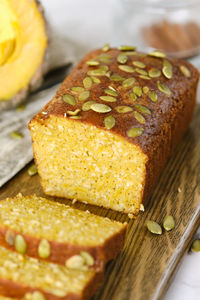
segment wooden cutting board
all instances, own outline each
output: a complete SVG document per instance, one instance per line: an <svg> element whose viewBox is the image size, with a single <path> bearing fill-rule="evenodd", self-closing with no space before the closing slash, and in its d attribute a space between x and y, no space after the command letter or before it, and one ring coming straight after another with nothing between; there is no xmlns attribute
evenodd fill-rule
<svg viewBox="0 0 200 300"><path fill-rule="evenodd" d="M77 203L73 206L83 209L88 209L92 212L102 216L107 216L114 219L129 222L129 227L125 247L123 251L116 260L109 263L106 270L103 284L94 298L96 300L157 300L162 298L182 257L187 250L191 242L193 235L200 223L200 107L198 104L193 121L185 136L167 165L148 200L145 204L145 212L141 212L135 221L128 219L126 215L100 208ZM0 190L0 199L13 196L20 192L26 195L33 193L44 196L39 181L38 175L31 177L27 174L27 168L25 168ZM170 232L166 232L160 236L154 235L147 231L145 224L150 219L157 221L161 224L165 216L170 214L173 215L176 221L176 228ZM70 201L64 199L64 202L71 205ZM62 202L62 199L55 199Z"/></svg>

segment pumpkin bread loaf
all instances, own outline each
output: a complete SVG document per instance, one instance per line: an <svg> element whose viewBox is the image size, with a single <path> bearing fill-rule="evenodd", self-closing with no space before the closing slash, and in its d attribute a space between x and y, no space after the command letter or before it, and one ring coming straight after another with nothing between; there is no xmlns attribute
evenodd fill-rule
<svg viewBox="0 0 200 300"><path fill-rule="evenodd" d="M0 246L0 293L5 296L10 297L14 297L20 299L39 299L43 300L48 299L52 300L56 299L71 300L85 300L90 298L94 293L99 284L102 277L102 272L97 272L93 269L84 268L70 269L66 267L52 263L22 255Z"/></svg>
<svg viewBox="0 0 200 300"><path fill-rule="evenodd" d="M97 270L103 269L106 262L115 258L122 248L124 243L127 224L123 224L106 218L94 215L87 211L82 211L59 203L35 196L23 196L20 194L14 198L10 198L0 201L0 245L23 254L40 259L45 259L49 261L70 267L77 259L85 266Z"/></svg>
<svg viewBox="0 0 200 300"><path fill-rule="evenodd" d="M44 192L49 195L70 198L128 213L138 214L142 201L148 196L166 162L186 130L192 118L195 104L197 85L199 76L198 72L190 63L176 59L166 58L164 53L157 51L147 54L137 52L134 47L123 46L118 49L106 47L89 53L78 65L64 81L54 97L31 121L29 125L32 137L34 155Z"/></svg>

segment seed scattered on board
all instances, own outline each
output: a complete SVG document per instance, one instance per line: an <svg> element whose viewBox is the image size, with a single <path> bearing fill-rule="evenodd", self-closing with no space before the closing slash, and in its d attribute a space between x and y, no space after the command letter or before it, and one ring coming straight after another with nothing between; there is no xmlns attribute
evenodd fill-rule
<svg viewBox="0 0 200 300"><path fill-rule="evenodd" d="M33 175L37 174L38 170L37 172L37 168L35 164L32 164L28 169L28 174L29 176L33 176Z"/></svg>

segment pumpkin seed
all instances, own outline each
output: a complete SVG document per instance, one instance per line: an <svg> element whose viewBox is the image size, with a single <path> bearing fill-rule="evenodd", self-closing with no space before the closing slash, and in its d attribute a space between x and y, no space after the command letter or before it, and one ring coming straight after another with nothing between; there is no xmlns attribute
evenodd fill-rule
<svg viewBox="0 0 200 300"><path fill-rule="evenodd" d="M150 109L145 106L139 104L135 104L135 108L140 112L146 114L151 115L151 111L149 110Z"/></svg>
<svg viewBox="0 0 200 300"><path fill-rule="evenodd" d="M91 77L91 78L93 82L94 83L98 83L96 84L101 83L100 79L96 77L92 76Z"/></svg>
<svg viewBox="0 0 200 300"><path fill-rule="evenodd" d="M84 100L88 99L89 95L90 97L90 92L88 91L83 91L85 92L81 92L79 95L78 99L81 101L86 101Z"/></svg>
<svg viewBox="0 0 200 300"><path fill-rule="evenodd" d="M143 62L139 61L133 61L133 65L139 68L145 68L146 66Z"/></svg>
<svg viewBox="0 0 200 300"><path fill-rule="evenodd" d="M119 65L118 68L123 71L129 73L133 73L134 71L134 70L131 66L125 65Z"/></svg>
<svg viewBox="0 0 200 300"><path fill-rule="evenodd" d="M77 92L78 93L84 91L84 88L83 87L75 86L77 87L72 87L71 90L73 92Z"/></svg>
<svg viewBox="0 0 200 300"><path fill-rule="evenodd" d="M63 94L63 98L62 96L63 101L69 104L74 106L75 104L76 106L76 101L74 96L70 94L65 94L64 96Z"/></svg>
<svg viewBox="0 0 200 300"><path fill-rule="evenodd" d="M134 56L138 54L137 52L133 51L125 51L124 53L128 56Z"/></svg>
<svg viewBox="0 0 200 300"><path fill-rule="evenodd" d="M125 113L133 111L132 107L126 106L119 106L115 107L115 110L119 113Z"/></svg>
<svg viewBox="0 0 200 300"><path fill-rule="evenodd" d="M120 53L117 58L117 61L122 64L126 63L128 59L128 58L124 53Z"/></svg>
<svg viewBox="0 0 200 300"><path fill-rule="evenodd" d="M65 264L67 268L72 269L81 269L84 265L84 258L82 256L78 255L73 255L75 256L72 256L68 259L67 259Z"/></svg>
<svg viewBox="0 0 200 300"><path fill-rule="evenodd" d="M73 119L82 119L82 116L75 115L77 116L71 116L68 118Z"/></svg>
<svg viewBox="0 0 200 300"><path fill-rule="evenodd" d="M82 110L78 109L74 110L76 111L69 111L68 109L67 114L71 116L75 116Z"/></svg>
<svg viewBox="0 0 200 300"><path fill-rule="evenodd" d="M108 86L109 89L113 91L117 92L115 88L111 86Z"/></svg>
<svg viewBox="0 0 200 300"><path fill-rule="evenodd" d="M31 176L32 176L38 173L38 172L37 168L35 164L32 164L28 169L28 175Z"/></svg>
<svg viewBox="0 0 200 300"><path fill-rule="evenodd" d="M101 54L95 58L99 59L98 60L104 63L110 63L110 62L112 58L112 56L108 54Z"/></svg>
<svg viewBox="0 0 200 300"><path fill-rule="evenodd" d="M15 243L14 241L15 248L18 253L25 254L27 249L27 246L25 241L23 237L24 236L18 235L15 237Z"/></svg>
<svg viewBox="0 0 200 300"><path fill-rule="evenodd" d="M184 75L184 76L188 78L191 77L191 72L190 71L186 66L182 65L178 68L180 68L180 70Z"/></svg>
<svg viewBox="0 0 200 300"><path fill-rule="evenodd" d="M125 78L119 75L113 75L109 78L113 81L124 81L125 79Z"/></svg>
<svg viewBox="0 0 200 300"><path fill-rule="evenodd" d="M143 133L144 129L139 127L134 127L130 129L127 133L128 137L134 138L137 137L141 136Z"/></svg>
<svg viewBox="0 0 200 300"><path fill-rule="evenodd" d="M19 104L16 109L16 111L20 112L25 110L26 106L25 104Z"/></svg>
<svg viewBox="0 0 200 300"><path fill-rule="evenodd" d="M88 101L83 104L82 109L83 111L87 111L91 109L91 105L96 103L97 102L90 100L92 101Z"/></svg>
<svg viewBox="0 0 200 300"><path fill-rule="evenodd" d="M163 226L166 231L170 231L170 230L174 229L175 225L175 221L173 217L173 216L170 215L165 217L163 222Z"/></svg>
<svg viewBox="0 0 200 300"><path fill-rule="evenodd" d="M112 116L108 116L104 118L104 124L107 129L112 129L115 125L115 118Z"/></svg>
<svg viewBox="0 0 200 300"><path fill-rule="evenodd" d="M131 100L135 101L137 98L136 94L134 93L130 93L130 96Z"/></svg>
<svg viewBox="0 0 200 300"><path fill-rule="evenodd" d="M104 52L107 52L110 48L110 44L108 43L106 43L102 48L101 50Z"/></svg>
<svg viewBox="0 0 200 300"><path fill-rule="evenodd" d="M117 99L111 96L100 96L100 99L107 102L116 102L117 100Z"/></svg>
<svg viewBox="0 0 200 300"><path fill-rule="evenodd" d="M136 50L136 47L127 45L121 45L118 49L121 51L132 51Z"/></svg>
<svg viewBox="0 0 200 300"><path fill-rule="evenodd" d="M151 91L149 94L149 96L152 101L153 102L157 102L158 98L158 96L155 91Z"/></svg>
<svg viewBox="0 0 200 300"><path fill-rule="evenodd" d="M8 230L7 230L5 235L5 239L7 243L11 246L13 246L14 245L15 237L14 233L12 231Z"/></svg>
<svg viewBox="0 0 200 300"><path fill-rule="evenodd" d="M142 88L139 86L134 86L133 88L133 92L139 97L143 96L142 95Z"/></svg>
<svg viewBox="0 0 200 300"><path fill-rule="evenodd" d="M159 89L159 90L169 96L171 95L171 92L169 88L165 83L161 83L159 80L157 84Z"/></svg>
<svg viewBox="0 0 200 300"><path fill-rule="evenodd" d="M22 132L14 131L10 133L10 136L14 139L20 139L24 137L25 136L21 133Z"/></svg>
<svg viewBox="0 0 200 300"><path fill-rule="evenodd" d="M164 60L163 65L162 71L164 76L168 79L171 79L173 75L173 71L172 66L170 62L166 60Z"/></svg>
<svg viewBox="0 0 200 300"><path fill-rule="evenodd" d="M136 68L135 70L138 74L146 76L148 76L148 75L147 71L146 71L142 69Z"/></svg>
<svg viewBox="0 0 200 300"><path fill-rule="evenodd" d="M49 242L46 239L42 239L39 245L38 250L38 254L41 258L45 258L49 257L50 253L50 246Z"/></svg>
<svg viewBox="0 0 200 300"><path fill-rule="evenodd" d="M85 261L86 265L91 266L95 265L94 264L94 259L91 255L90 253L83 251L81 251L80 254L83 258Z"/></svg>
<svg viewBox="0 0 200 300"><path fill-rule="evenodd" d="M108 106L104 104L96 103L92 104L90 107L93 111L101 113L106 113L111 111L111 108Z"/></svg>
<svg viewBox="0 0 200 300"><path fill-rule="evenodd" d="M154 78L162 76L161 75L161 71L155 68L151 68L148 73L149 75L149 77Z"/></svg>
<svg viewBox="0 0 200 300"><path fill-rule="evenodd" d="M88 60L86 63L90 66L95 66L99 65L99 62L96 60Z"/></svg>
<svg viewBox="0 0 200 300"><path fill-rule="evenodd" d="M33 300L45 300L46 299L44 295L40 292L38 291L34 291L36 292L33 292L30 299Z"/></svg>
<svg viewBox="0 0 200 300"><path fill-rule="evenodd" d="M102 65L98 68L100 69L105 71L105 72L109 70L109 67L106 65Z"/></svg>
<svg viewBox="0 0 200 300"><path fill-rule="evenodd" d="M148 76L144 75L139 75L140 78L146 80L150 80L152 79Z"/></svg>
<svg viewBox="0 0 200 300"><path fill-rule="evenodd" d="M147 223L147 227L150 232L154 234L160 234L158 235L162 234L162 229L160 225L156 222L151 220L150 219Z"/></svg>
<svg viewBox="0 0 200 300"><path fill-rule="evenodd" d="M130 87L135 83L136 79L132 77L129 78L124 80L122 84L123 87L125 88L129 88Z"/></svg>
<svg viewBox="0 0 200 300"><path fill-rule="evenodd" d="M90 76L105 76L106 75L106 71L101 68L93 70L90 70L86 73Z"/></svg>
<svg viewBox="0 0 200 300"><path fill-rule="evenodd" d="M86 89L90 89L92 85L92 79L89 77L85 77L83 80L83 84Z"/></svg>
<svg viewBox="0 0 200 300"><path fill-rule="evenodd" d="M157 50L154 50L156 51L152 51L152 52L148 54L151 56L158 58L162 58L166 57L166 54L161 51Z"/></svg>
<svg viewBox="0 0 200 300"><path fill-rule="evenodd" d="M115 90L108 88L110 89L106 89L103 91L107 94L115 97L119 95L118 94Z"/></svg>
<svg viewBox="0 0 200 300"><path fill-rule="evenodd" d="M149 90L150 89L146 86L144 86L143 89L144 94L148 94Z"/></svg>
<svg viewBox="0 0 200 300"><path fill-rule="evenodd" d="M145 124L146 120L145 119L139 112L135 111L134 112L134 116L137 121L142 124Z"/></svg>
<svg viewBox="0 0 200 300"><path fill-rule="evenodd" d="M199 252L200 250L200 239L196 239L192 242L191 251L195 252Z"/></svg>

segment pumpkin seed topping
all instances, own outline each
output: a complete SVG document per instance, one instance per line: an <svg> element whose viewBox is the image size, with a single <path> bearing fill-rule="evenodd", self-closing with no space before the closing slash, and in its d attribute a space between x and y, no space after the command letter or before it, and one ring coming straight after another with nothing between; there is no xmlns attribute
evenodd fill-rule
<svg viewBox="0 0 200 300"><path fill-rule="evenodd" d="M115 110L119 113L125 113L133 111L132 107L126 106L119 106L115 107Z"/></svg>
<svg viewBox="0 0 200 300"><path fill-rule="evenodd" d="M142 69L136 68L135 70L138 74L146 76L148 76L148 75L147 71L146 71Z"/></svg>
<svg viewBox="0 0 200 300"><path fill-rule="evenodd" d="M128 73L132 73L136 71L130 66L126 65L119 65L118 68L123 71Z"/></svg>
<svg viewBox="0 0 200 300"><path fill-rule="evenodd" d="M68 118L73 119L82 119L82 116L75 115L77 116L71 116Z"/></svg>
<svg viewBox="0 0 200 300"><path fill-rule="evenodd" d="M143 96L142 95L142 88L139 86L134 86L133 88L133 92L139 97Z"/></svg>
<svg viewBox="0 0 200 300"><path fill-rule="evenodd" d="M62 96L63 101L69 104L74 106L75 104L76 106L76 101L74 96L70 94L65 94L64 96L63 94L63 98Z"/></svg>
<svg viewBox="0 0 200 300"><path fill-rule="evenodd" d="M25 241L23 237L24 236L22 236L18 234L15 238L15 243L14 241L15 248L18 253L25 254L27 249L27 246Z"/></svg>
<svg viewBox="0 0 200 300"><path fill-rule="evenodd" d="M28 169L28 174L29 176L33 176L38 173L38 172L37 168L35 164L32 164Z"/></svg>
<svg viewBox="0 0 200 300"><path fill-rule="evenodd" d="M38 254L41 258L45 258L49 257L50 253L50 246L49 242L46 239L42 239L39 245L38 250Z"/></svg>
<svg viewBox="0 0 200 300"><path fill-rule="evenodd" d="M122 64L125 64L127 62L128 58L124 53L120 53L117 58L117 61Z"/></svg>
<svg viewBox="0 0 200 300"><path fill-rule="evenodd" d="M5 239L7 243L11 246L13 246L14 245L15 237L14 233L12 231L8 230L7 230L5 235Z"/></svg>
<svg viewBox="0 0 200 300"><path fill-rule="evenodd" d="M145 106L139 104L135 104L135 108L140 112L146 114L151 115L151 111L149 110L150 109Z"/></svg>
<svg viewBox="0 0 200 300"><path fill-rule="evenodd" d="M104 124L107 129L111 129L115 126L115 122L116 122L114 117L112 116L108 116L104 118Z"/></svg>
<svg viewBox="0 0 200 300"><path fill-rule="evenodd" d="M110 63L112 58L112 56L108 54L100 54L100 55L96 57L100 62L105 63Z"/></svg>
<svg viewBox="0 0 200 300"><path fill-rule="evenodd" d="M106 71L104 69L100 68L98 69L90 70L86 73L90 76L105 76L106 75Z"/></svg>
<svg viewBox="0 0 200 300"><path fill-rule="evenodd" d="M99 66L99 69L106 71L110 70L108 69L110 68L106 65L103 65Z"/></svg>
<svg viewBox="0 0 200 300"><path fill-rule="evenodd" d="M148 76L146 75L139 75L140 78L146 80L150 80L152 79Z"/></svg>
<svg viewBox="0 0 200 300"><path fill-rule="evenodd" d="M89 89L91 88L92 84L92 79L89 77L85 77L83 80L83 82L84 88Z"/></svg>
<svg viewBox="0 0 200 300"><path fill-rule="evenodd" d="M139 61L133 61L133 65L139 68L145 68L146 66L143 62Z"/></svg>
<svg viewBox="0 0 200 300"><path fill-rule="evenodd" d="M169 88L165 83L161 83L159 80L157 84L158 85L158 89L162 92L169 96L171 95L171 92Z"/></svg>
<svg viewBox="0 0 200 300"><path fill-rule="evenodd" d="M118 94L115 90L108 88L110 89L105 89L104 92L109 95L112 96L117 97L118 95Z"/></svg>
<svg viewBox="0 0 200 300"><path fill-rule="evenodd" d="M110 48L110 44L108 43L106 43L102 48L101 50L104 52L107 52Z"/></svg>
<svg viewBox="0 0 200 300"><path fill-rule="evenodd" d="M132 92L133 93L130 93L131 100L135 101L137 98L136 94Z"/></svg>
<svg viewBox="0 0 200 300"><path fill-rule="evenodd" d="M99 62L96 60L88 60L86 63L90 66L95 66L99 65Z"/></svg>
<svg viewBox="0 0 200 300"><path fill-rule="evenodd" d="M119 75L113 75L109 78L113 81L123 81L127 78L125 78Z"/></svg>
<svg viewBox="0 0 200 300"><path fill-rule="evenodd" d="M91 77L91 78L93 82L94 83L98 83L96 84L101 83L100 79L96 77L92 76Z"/></svg>
<svg viewBox="0 0 200 300"><path fill-rule="evenodd" d="M128 137L134 138L137 137L141 136L143 133L144 129L140 127L134 127L130 129L127 133Z"/></svg>
<svg viewBox="0 0 200 300"><path fill-rule="evenodd" d="M88 99L89 95L90 97L90 92L88 91L83 91L85 92L81 92L79 95L78 99L81 101L86 101L84 100Z"/></svg>
<svg viewBox="0 0 200 300"><path fill-rule="evenodd" d="M96 103L92 104L90 107L93 111L101 113L106 113L111 111L111 108L108 106L104 104Z"/></svg>
<svg viewBox="0 0 200 300"><path fill-rule="evenodd" d="M184 75L184 76L188 78L191 77L191 72L190 71L186 66L182 65L180 66L180 70Z"/></svg>
<svg viewBox="0 0 200 300"><path fill-rule="evenodd" d="M114 87L110 85L111 86L108 86L109 89L113 91L117 92L115 88Z"/></svg>
<svg viewBox="0 0 200 300"><path fill-rule="evenodd" d="M147 227L148 229L151 233L161 235L162 233L162 229L160 225L156 222L151 220L150 219L147 223Z"/></svg>
<svg viewBox="0 0 200 300"><path fill-rule="evenodd" d="M14 139L20 139L24 137L24 136L21 132L17 131L14 131L10 133L10 136Z"/></svg>
<svg viewBox="0 0 200 300"><path fill-rule="evenodd" d="M157 102L158 98L158 96L155 91L151 91L149 94L149 96L152 102Z"/></svg>
<svg viewBox="0 0 200 300"><path fill-rule="evenodd" d="M76 255L72 256L68 259L67 259L65 264L67 268L72 269L81 269L84 265L85 262L83 257L80 255Z"/></svg>
<svg viewBox="0 0 200 300"><path fill-rule="evenodd" d="M76 111L72 111L68 110L67 113L67 114L71 116L75 116L82 110L78 109L74 110Z"/></svg>
<svg viewBox="0 0 200 300"><path fill-rule="evenodd" d="M117 100L115 97L111 96L100 96L100 99L107 102L116 102Z"/></svg>
<svg viewBox="0 0 200 300"><path fill-rule="evenodd" d="M149 77L154 78L162 76L161 75L161 71L155 68L151 68L148 73L149 75Z"/></svg>
<svg viewBox="0 0 200 300"><path fill-rule="evenodd" d="M95 265L94 264L94 259L90 253L83 251L80 252L81 258L82 256L84 260L86 264L86 265L91 266Z"/></svg>
<svg viewBox="0 0 200 300"><path fill-rule="evenodd" d="M173 216L170 215L165 217L163 222L163 226L166 231L170 231L170 230L174 229L175 225L175 221L173 217Z"/></svg>
<svg viewBox="0 0 200 300"><path fill-rule="evenodd" d="M168 79L171 79L173 76L173 70L172 66L170 62L166 60L164 60L163 65L162 71L164 76Z"/></svg>
<svg viewBox="0 0 200 300"><path fill-rule="evenodd" d="M118 49L121 51L132 51L136 50L136 47L127 45L121 45Z"/></svg>
<svg viewBox="0 0 200 300"><path fill-rule="evenodd" d="M73 92L77 92L78 93L84 91L84 88L83 87L75 86L77 87L72 87L71 90Z"/></svg>
<svg viewBox="0 0 200 300"><path fill-rule="evenodd" d="M91 109L91 105L96 103L97 102L90 100L92 101L88 101L83 104L82 109L83 111L87 111Z"/></svg>
<svg viewBox="0 0 200 300"><path fill-rule="evenodd" d="M166 54L161 51L157 50L154 50L156 51L152 51L152 52L148 54L151 56L158 58L162 58L166 57Z"/></svg>
<svg viewBox="0 0 200 300"><path fill-rule="evenodd" d="M138 52L132 51L125 51L124 53L128 56L134 56L138 55Z"/></svg>
<svg viewBox="0 0 200 300"><path fill-rule="evenodd" d="M134 116L137 121L142 124L145 124L146 120L145 119L139 112L135 111L134 112Z"/></svg>
<svg viewBox="0 0 200 300"><path fill-rule="evenodd" d="M148 94L149 92L149 88L146 86L144 86L143 89L144 94Z"/></svg>
<svg viewBox="0 0 200 300"><path fill-rule="evenodd" d="M130 87L135 83L136 79L134 77L130 77L130 78L124 80L122 84L123 87L125 88L129 88Z"/></svg>
<svg viewBox="0 0 200 300"><path fill-rule="evenodd" d="M200 250L200 239L196 239L192 242L191 251L195 252L199 252Z"/></svg>

